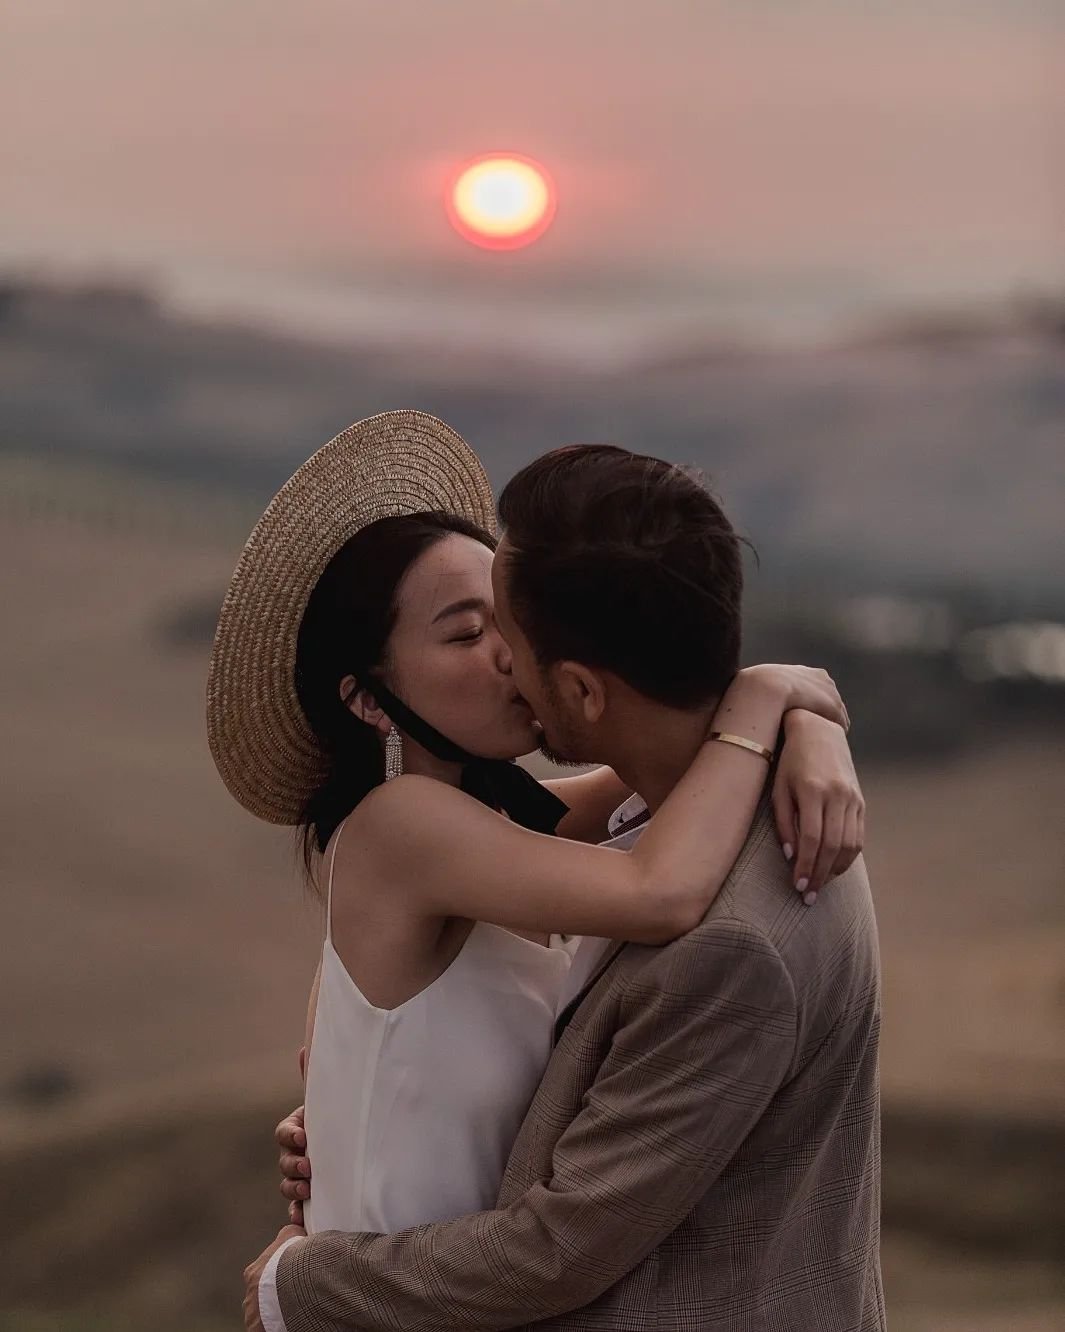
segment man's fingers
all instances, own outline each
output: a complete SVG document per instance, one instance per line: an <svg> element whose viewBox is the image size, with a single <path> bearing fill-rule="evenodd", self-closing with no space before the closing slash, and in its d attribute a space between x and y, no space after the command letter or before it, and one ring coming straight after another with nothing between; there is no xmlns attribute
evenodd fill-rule
<svg viewBox="0 0 1065 1332"><path fill-rule="evenodd" d="M288 1119L282 1119L277 1128L277 1142L282 1147L289 1147L291 1151L303 1152L308 1144L308 1136L304 1130L304 1123L290 1115Z"/></svg>
<svg viewBox="0 0 1065 1332"><path fill-rule="evenodd" d="M275 1138L279 1146L296 1151L303 1151L306 1146L306 1135L303 1124L303 1108L302 1106L279 1122L275 1130Z"/></svg>
<svg viewBox="0 0 1065 1332"><path fill-rule="evenodd" d="M282 1175L287 1178L294 1179L309 1179L311 1174L310 1160L302 1155L287 1153L282 1153L279 1164Z"/></svg>
<svg viewBox="0 0 1065 1332"><path fill-rule="evenodd" d="M304 1216L302 1203L298 1201L289 1202L288 1209L288 1215L290 1223L302 1227L304 1224Z"/></svg>
<svg viewBox="0 0 1065 1332"><path fill-rule="evenodd" d="M280 1188L283 1196L289 1200L304 1200L310 1196L310 1184L305 1180L297 1180L286 1178L281 1181Z"/></svg>
<svg viewBox="0 0 1065 1332"><path fill-rule="evenodd" d="M307 1157L289 1152L282 1152L279 1163L282 1175L281 1190L283 1196L290 1202L299 1203L310 1196L309 1180L311 1172L310 1162Z"/></svg>

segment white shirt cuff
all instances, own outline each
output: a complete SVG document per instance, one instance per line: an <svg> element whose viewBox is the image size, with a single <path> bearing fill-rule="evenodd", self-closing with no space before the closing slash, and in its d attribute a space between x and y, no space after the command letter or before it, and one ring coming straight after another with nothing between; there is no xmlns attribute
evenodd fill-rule
<svg viewBox="0 0 1065 1332"><path fill-rule="evenodd" d="M293 1244L301 1242L302 1236L293 1236L275 1250L261 1275L258 1288L260 1318L265 1332L287 1332L277 1294L276 1278L277 1270L282 1254Z"/></svg>

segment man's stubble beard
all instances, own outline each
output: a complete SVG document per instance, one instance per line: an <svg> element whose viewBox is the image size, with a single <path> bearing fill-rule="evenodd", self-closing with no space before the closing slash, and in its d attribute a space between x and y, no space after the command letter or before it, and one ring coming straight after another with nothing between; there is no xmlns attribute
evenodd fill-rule
<svg viewBox="0 0 1065 1332"><path fill-rule="evenodd" d="M544 740L539 747L539 753L557 766L565 768L574 768L586 766L586 761L569 757L553 748Z"/></svg>
<svg viewBox="0 0 1065 1332"><path fill-rule="evenodd" d="M571 754L555 748L547 741L543 721L538 719L541 735L539 750L541 755L559 767L568 768L577 768L586 766L587 760L572 757L572 750L579 746L569 746ZM555 719L555 729L563 731L562 740L565 744L568 738L564 733L568 728L561 723L562 711L560 698L551 680L544 676L542 681L545 698Z"/></svg>

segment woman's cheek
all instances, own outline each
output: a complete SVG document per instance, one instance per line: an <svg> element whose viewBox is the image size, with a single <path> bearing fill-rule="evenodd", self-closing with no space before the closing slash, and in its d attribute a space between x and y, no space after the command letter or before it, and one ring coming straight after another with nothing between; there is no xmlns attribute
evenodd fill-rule
<svg viewBox="0 0 1065 1332"><path fill-rule="evenodd" d="M462 700L464 707L477 697L488 697L494 668L487 654L479 644L472 648L467 645L463 651L455 653L441 670L438 679L447 681L449 690Z"/></svg>
<svg viewBox="0 0 1065 1332"><path fill-rule="evenodd" d="M494 678L498 673L498 668L495 656L491 649L487 636L482 636L470 654L472 660L469 664L485 679Z"/></svg>

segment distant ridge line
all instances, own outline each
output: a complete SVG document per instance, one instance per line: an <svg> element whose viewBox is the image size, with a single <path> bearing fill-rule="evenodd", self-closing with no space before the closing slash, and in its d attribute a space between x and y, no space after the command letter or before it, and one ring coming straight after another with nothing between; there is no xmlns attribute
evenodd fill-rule
<svg viewBox="0 0 1065 1332"><path fill-rule="evenodd" d="M133 471L109 466L93 469L76 462L45 460L15 453L0 453L0 517L14 521L75 523L96 533L135 534L155 533L168 537L194 537L201 541L228 545L252 528L259 511L257 505L232 493L177 482L169 483Z"/></svg>

